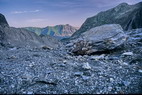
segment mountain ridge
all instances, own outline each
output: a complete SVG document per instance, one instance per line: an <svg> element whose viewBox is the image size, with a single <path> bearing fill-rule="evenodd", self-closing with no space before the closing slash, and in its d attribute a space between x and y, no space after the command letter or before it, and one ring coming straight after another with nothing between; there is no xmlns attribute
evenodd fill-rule
<svg viewBox="0 0 142 95"><path fill-rule="evenodd" d="M78 36L82 33L94 27L106 24L120 24L125 31L138 28L142 28L142 22L141 24L142 18L141 19L142 13L142 2L140 2L134 5L129 5L126 3L122 3L113 8L109 9L110 10L103 11L94 16L87 18L85 22L84 22L79 30L72 35L72 38L74 38Z"/></svg>
<svg viewBox="0 0 142 95"><path fill-rule="evenodd" d="M57 37L55 36L60 37L70 37L73 33L77 31L77 28L72 26L68 24L64 25L62 25L48 26L43 28L37 27L23 27L23 29L25 29L29 31L34 32L38 35L48 35L53 36Z"/></svg>

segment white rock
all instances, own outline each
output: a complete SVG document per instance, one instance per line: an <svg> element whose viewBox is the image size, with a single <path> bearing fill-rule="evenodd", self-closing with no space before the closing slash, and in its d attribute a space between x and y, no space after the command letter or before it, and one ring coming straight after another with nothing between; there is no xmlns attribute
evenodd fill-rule
<svg viewBox="0 0 142 95"><path fill-rule="evenodd" d="M133 54L133 52L126 52L121 55L123 55L132 56Z"/></svg>
<svg viewBox="0 0 142 95"><path fill-rule="evenodd" d="M8 49L12 51L18 49L15 47L13 48Z"/></svg>
<svg viewBox="0 0 142 95"><path fill-rule="evenodd" d="M83 64L83 68L88 70L92 69L91 68L88 62L84 63Z"/></svg>
<svg viewBox="0 0 142 95"><path fill-rule="evenodd" d="M68 47L75 45L72 43L70 43L65 46Z"/></svg>
<svg viewBox="0 0 142 95"><path fill-rule="evenodd" d="M104 59L105 58L105 54L103 54L99 56L91 56L91 59L95 60Z"/></svg>
<svg viewBox="0 0 142 95"><path fill-rule="evenodd" d="M64 60L63 63L67 63L67 60Z"/></svg>
<svg viewBox="0 0 142 95"><path fill-rule="evenodd" d="M128 65L128 63L124 62L123 63L124 65Z"/></svg>
<svg viewBox="0 0 142 95"><path fill-rule="evenodd" d="M141 69L137 71L141 72L139 73L142 73L142 70Z"/></svg>
<svg viewBox="0 0 142 95"><path fill-rule="evenodd" d="M28 94L32 94L34 93L30 91L28 92L26 93Z"/></svg>
<svg viewBox="0 0 142 95"><path fill-rule="evenodd" d="M111 91L112 89L112 87L108 87L108 91Z"/></svg>
<svg viewBox="0 0 142 95"><path fill-rule="evenodd" d="M110 78L110 81L113 82L115 80L112 78Z"/></svg>

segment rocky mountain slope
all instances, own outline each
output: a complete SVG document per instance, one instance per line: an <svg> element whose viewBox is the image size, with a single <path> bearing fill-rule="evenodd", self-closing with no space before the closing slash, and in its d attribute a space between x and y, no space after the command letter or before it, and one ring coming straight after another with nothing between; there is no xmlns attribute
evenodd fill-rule
<svg viewBox="0 0 142 95"><path fill-rule="evenodd" d="M137 29L133 29L125 32L119 24L107 24L95 27L89 29L83 33L78 35L78 38L71 40L69 44L64 43L62 44L57 40L49 36L39 36L32 32L28 31L24 29L20 29L9 27L6 20L4 20L4 16L0 16L1 21L0 28L0 90L0 94L138 94L142 93L142 45L142 28Z"/></svg>
<svg viewBox="0 0 142 95"><path fill-rule="evenodd" d="M48 35L58 37L62 37L62 38L66 37L70 37L73 33L77 31L77 28L74 27L69 25L70 24L65 24L67 25L60 25L52 26L48 26L44 28L32 27L25 27L24 29L28 30L32 32L34 32L38 35Z"/></svg>
<svg viewBox="0 0 142 95"><path fill-rule="evenodd" d="M46 46L50 48L54 48L59 47L57 46L61 43L57 42L59 41L51 37L47 36L39 36L32 32L28 31L24 29L20 29L11 27L9 27L5 18L2 14L0 17L1 17L0 20L1 20L0 25L1 23L0 28L0 42L1 46L19 47L30 48L42 47Z"/></svg>
<svg viewBox="0 0 142 95"><path fill-rule="evenodd" d="M142 58L141 60L142 52L142 29L131 30L129 33L128 31L129 38L123 48L109 53L105 53L93 55L85 55L81 56L70 55L63 47L59 49L48 50L40 49L34 49L18 48L20 49L12 48L0 48L0 93L3 94L60 94L131 94L137 94L142 93Z"/></svg>
<svg viewBox="0 0 142 95"><path fill-rule="evenodd" d="M72 38L79 36L80 34L94 27L99 26L105 24L120 24L124 30L129 30L138 28L142 28L142 2L138 3L134 5L128 5L127 3L123 3L119 5L114 8L110 9L109 10L98 13L97 15L89 18L85 21L79 30L72 35Z"/></svg>

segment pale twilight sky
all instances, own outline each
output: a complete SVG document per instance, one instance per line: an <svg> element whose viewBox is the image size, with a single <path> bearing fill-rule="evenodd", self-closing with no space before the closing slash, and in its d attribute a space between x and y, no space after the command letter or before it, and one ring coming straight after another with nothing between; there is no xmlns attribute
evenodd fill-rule
<svg viewBox="0 0 142 95"><path fill-rule="evenodd" d="M26 27L30 26L37 27L43 27L56 25L63 24L69 24L73 26L80 27L87 18L93 16L99 12L101 11L105 11L106 10L114 7L121 3L125 2L131 5L142 1L142 0L0 0L0 13L4 14L10 26L15 27Z"/></svg>

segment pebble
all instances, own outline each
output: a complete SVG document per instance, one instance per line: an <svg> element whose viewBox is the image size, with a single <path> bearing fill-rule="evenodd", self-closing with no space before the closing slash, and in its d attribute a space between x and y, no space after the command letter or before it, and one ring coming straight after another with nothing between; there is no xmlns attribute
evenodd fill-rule
<svg viewBox="0 0 142 95"><path fill-rule="evenodd" d="M93 60L97 60L104 59L105 58L105 54L103 54L99 56L91 56L92 61Z"/></svg>
<svg viewBox="0 0 142 95"><path fill-rule="evenodd" d="M15 87L12 83L11 87L14 88Z"/></svg>
<svg viewBox="0 0 142 95"><path fill-rule="evenodd" d="M129 86L130 84L130 82L128 81L123 81L123 82L125 86Z"/></svg>
<svg viewBox="0 0 142 95"><path fill-rule="evenodd" d="M86 76L82 76L83 80L87 80L91 77Z"/></svg>
<svg viewBox="0 0 142 95"><path fill-rule="evenodd" d="M123 63L124 65L128 65L128 63L124 62Z"/></svg>
<svg viewBox="0 0 142 95"><path fill-rule="evenodd" d="M83 64L83 69L90 70L91 68L88 62L84 63Z"/></svg>
<svg viewBox="0 0 142 95"><path fill-rule="evenodd" d="M111 91L112 89L112 87L108 87L108 91Z"/></svg>
<svg viewBox="0 0 142 95"><path fill-rule="evenodd" d="M28 94L32 94L34 93L30 91L28 92L26 93Z"/></svg>
<svg viewBox="0 0 142 95"><path fill-rule="evenodd" d="M110 81L113 82L115 80L112 78L110 78Z"/></svg>
<svg viewBox="0 0 142 95"><path fill-rule="evenodd" d="M121 55L132 56L133 54L133 52L126 52Z"/></svg>
<svg viewBox="0 0 142 95"><path fill-rule="evenodd" d="M11 48L8 50L12 51L17 49L15 46L14 48Z"/></svg>
<svg viewBox="0 0 142 95"><path fill-rule="evenodd" d="M63 63L66 64L67 62L67 60L64 60Z"/></svg>
<svg viewBox="0 0 142 95"><path fill-rule="evenodd" d="M16 59L16 56L12 55L12 56L7 59Z"/></svg>
<svg viewBox="0 0 142 95"><path fill-rule="evenodd" d="M142 72L141 68L139 71L138 69L138 72L142 73Z"/></svg>
<svg viewBox="0 0 142 95"><path fill-rule="evenodd" d="M65 46L68 47L75 45L72 43L70 43Z"/></svg>
<svg viewBox="0 0 142 95"><path fill-rule="evenodd" d="M75 72L74 75L77 76L82 76L84 74L81 72Z"/></svg>

